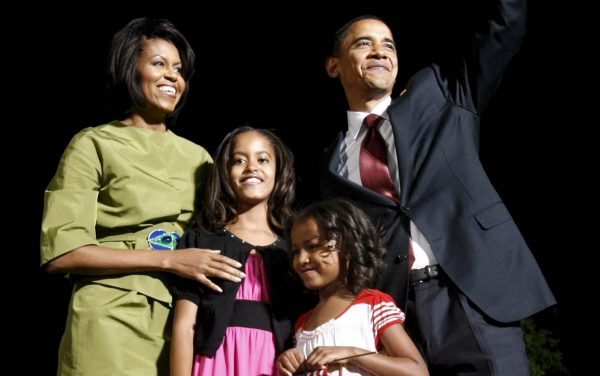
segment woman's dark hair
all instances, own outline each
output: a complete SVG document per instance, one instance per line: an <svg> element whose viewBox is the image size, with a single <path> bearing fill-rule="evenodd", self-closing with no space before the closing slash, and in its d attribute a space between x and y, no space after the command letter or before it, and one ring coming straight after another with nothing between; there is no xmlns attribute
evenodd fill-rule
<svg viewBox="0 0 600 376"><path fill-rule="evenodd" d="M385 252L382 244L381 235L364 212L346 200L339 198L316 202L311 204L294 217L293 223L297 223L312 219L316 222L320 233L327 240L336 240L336 249L340 251L341 260L345 259L349 261L346 277L346 288L354 294L358 294L362 289L374 287L384 265L383 259Z"/></svg>
<svg viewBox="0 0 600 376"><path fill-rule="evenodd" d="M268 218L273 230L281 235L287 221L291 214L291 206L295 197L295 183L294 160L293 155L289 149L278 136L266 129L259 129L248 126L241 126L228 133L217 149L214 164L209 173L204 188L204 196L203 205L200 209L199 225L208 230L214 232L223 228L228 222L237 217L237 198L231 185L229 171L233 149L233 145L237 136L247 132L256 132L268 139L274 150L275 154L276 170L274 187L268 201Z"/></svg>
<svg viewBox="0 0 600 376"><path fill-rule="evenodd" d="M141 88L137 69L139 57L144 47L145 39L161 39L172 43L178 50L181 61L181 74L186 84L180 100L175 109L167 118L167 124L173 123L177 117L186 99L191 79L194 73L195 55L190 45L184 36L169 20L153 18L136 18L131 21L122 29L116 33L113 37L109 53L107 89L107 99L111 104L117 116L125 116L140 109L146 108L148 104Z"/></svg>

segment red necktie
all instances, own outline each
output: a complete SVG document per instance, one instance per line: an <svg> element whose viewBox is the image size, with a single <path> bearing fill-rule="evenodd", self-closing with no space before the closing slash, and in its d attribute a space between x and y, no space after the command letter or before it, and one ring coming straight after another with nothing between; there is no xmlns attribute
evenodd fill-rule
<svg viewBox="0 0 600 376"><path fill-rule="evenodd" d="M387 161L387 146L377 127L383 118L375 114L370 114L365 118L364 123L367 128L367 132L361 146L359 164L361 179L364 186L399 203L397 194L392 182ZM411 269L415 259L410 238L410 225L407 217L400 230L408 247L407 251L408 265L409 270Z"/></svg>
<svg viewBox="0 0 600 376"><path fill-rule="evenodd" d="M399 202L399 199L393 185L387 162L387 146L377 127L377 126L383 118L378 115L373 114L369 114L364 121L367 131L364 139L361 145L359 161L359 166L362 185L378 193Z"/></svg>

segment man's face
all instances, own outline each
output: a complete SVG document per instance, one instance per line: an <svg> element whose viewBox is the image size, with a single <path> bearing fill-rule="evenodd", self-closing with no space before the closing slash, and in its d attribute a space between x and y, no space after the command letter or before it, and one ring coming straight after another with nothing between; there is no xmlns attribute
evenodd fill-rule
<svg viewBox="0 0 600 376"><path fill-rule="evenodd" d="M390 30L383 22L373 19L366 19L354 23L349 29L340 46L340 56L328 58L326 69L331 77L339 77L347 95L359 95L363 92L380 95L390 95L394 85L398 69L398 63L395 43Z"/></svg>

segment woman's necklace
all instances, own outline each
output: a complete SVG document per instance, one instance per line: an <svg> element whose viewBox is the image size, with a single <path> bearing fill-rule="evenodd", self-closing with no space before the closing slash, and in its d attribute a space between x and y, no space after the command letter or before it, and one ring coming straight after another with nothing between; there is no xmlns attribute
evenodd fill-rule
<svg viewBox="0 0 600 376"><path fill-rule="evenodd" d="M231 237L235 237L237 238L244 243L247 243L244 239L237 235L231 228L232 228L232 223L228 224L224 227L226 231L230 234ZM279 239L279 237L275 233L271 231L271 235L273 236L273 241L268 244L262 246L270 245L276 243Z"/></svg>

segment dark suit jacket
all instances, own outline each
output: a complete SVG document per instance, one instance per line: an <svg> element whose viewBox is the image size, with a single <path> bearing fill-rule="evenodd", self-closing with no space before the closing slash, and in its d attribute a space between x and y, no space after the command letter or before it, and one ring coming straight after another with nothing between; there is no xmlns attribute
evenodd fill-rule
<svg viewBox="0 0 600 376"><path fill-rule="evenodd" d="M402 216L407 215L425 235L442 269L464 294L490 317L501 322L512 322L526 317L556 303L535 260L504 204L487 177L478 155L480 113L496 90L503 71L520 46L525 30L525 1L501 1L483 33L476 34L473 51L457 63L448 65L433 64L424 68L411 77L404 94L394 100L387 110L394 133L402 192L399 204L347 180L335 173L339 160L339 144L344 141L342 133L327 152L321 184L324 197L344 196L382 223L386 229L387 269L378 287L391 294L402 307L406 301L408 268L405 253L399 243L400 238L396 233Z"/></svg>

